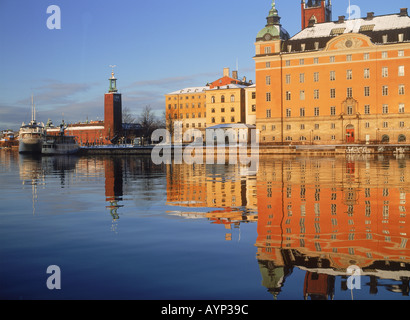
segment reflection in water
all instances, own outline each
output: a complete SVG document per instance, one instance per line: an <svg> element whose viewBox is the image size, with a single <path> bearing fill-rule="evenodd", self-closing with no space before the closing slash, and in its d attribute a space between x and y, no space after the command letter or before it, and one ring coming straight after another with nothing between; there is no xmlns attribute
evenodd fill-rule
<svg viewBox="0 0 410 320"><path fill-rule="evenodd" d="M410 229L407 214L409 189L406 183L410 178L407 168L408 160L380 157L374 161L369 158L350 158L346 159L324 158L262 158L257 176L240 176L237 166L220 165L206 166L168 166L167 171L168 205L189 208L221 208L200 214L195 211L178 213L186 216L205 217L214 222L237 227L244 222L257 222L258 237L256 241L257 257L262 277L262 283L275 298L279 296L295 267L305 272L305 278L299 294L306 299L334 299L336 276L341 278L341 290L347 290L347 267L354 265L361 267L363 279L370 278L363 286L367 286L370 294L377 294L379 286L386 286L392 292L398 292L405 296L409 295L410 263L409 237ZM389 285L384 284L385 279L391 281ZM225 239L230 240L231 236L227 234Z"/></svg>
<svg viewBox="0 0 410 320"><path fill-rule="evenodd" d="M359 266L362 272L362 290L366 290L371 295L377 295L382 287L392 294L409 296L410 263L408 201L410 173L407 169L410 159L381 157L374 159L369 157L355 158L261 158L257 175L243 176L238 165L170 165L156 166L152 164L150 157L92 157L88 158L64 157L39 158L19 156L20 177L24 184L33 187L33 211L36 198L36 188L43 185L46 174L58 174L62 189L70 183L71 173L85 173L81 176L91 180L93 176L104 177L106 206L112 217L114 231L124 205L130 205L123 200L133 194L136 206L161 201L166 202L169 215L175 215L186 218L203 219L226 228L225 240L232 240L232 231L244 223L254 223L257 230L257 237L254 244L263 286L275 299L281 297L296 270L304 273L304 278L295 290L302 299L332 299L344 291L349 292L347 268L353 265ZM160 199L154 193L156 187L153 177L166 177L166 199ZM3 156L4 163L13 161Z"/></svg>

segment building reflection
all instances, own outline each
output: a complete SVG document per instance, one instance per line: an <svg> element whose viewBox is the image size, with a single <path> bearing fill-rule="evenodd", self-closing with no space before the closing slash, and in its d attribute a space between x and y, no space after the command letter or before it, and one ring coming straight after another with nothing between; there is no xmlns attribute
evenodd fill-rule
<svg viewBox="0 0 410 320"><path fill-rule="evenodd" d="M333 298L335 290L335 277L342 277L342 290L346 290L347 268L355 264L362 269L362 275L371 278L367 284L370 294L378 293L379 280L392 280L391 288L407 296L409 292L410 264L410 251L408 243L410 229L407 213L409 206L407 201L409 189L406 183L410 179L405 160L379 159L381 161L314 158L316 159L292 159L261 161L258 177L258 219L257 258L260 265L264 286L277 297L281 291L291 270L295 267L306 272L303 290L304 298ZM278 274L283 275L280 281L274 281Z"/></svg>
<svg viewBox="0 0 410 320"><path fill-rule="evenodd" d="M257 222L256 176L241 176L241 167L238 165L191 165L167 165L167 205L181 209L172 213L187 218L207 218L212 224L223 225L227 231L225 239L229 241L232 240L232 235L231 230L239 228L241 223ZM188 213L187 208L193 210Z"/></svg>

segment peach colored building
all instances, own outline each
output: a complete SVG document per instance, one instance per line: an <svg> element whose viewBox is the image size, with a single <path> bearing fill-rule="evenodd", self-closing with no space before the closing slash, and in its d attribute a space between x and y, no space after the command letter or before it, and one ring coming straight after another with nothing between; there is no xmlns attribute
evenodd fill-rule
<svg viewBox="0 0 410 320"><path fill-rule="evenodd" d="M406 9L402 9L397 13L379 16L369 13L364 18L349 20L342 16L332 22L330 1L302 1L302 31L291 37L281 24L279 15L274 2L267 19L267 25L259 33L255 42L256 54L254 58L256 69L256 124L261 133L261 144L336 144L379 143L402 144L409 142L410 115L408 97L410 81L406 74L410 69L410 19Z"/></svg>

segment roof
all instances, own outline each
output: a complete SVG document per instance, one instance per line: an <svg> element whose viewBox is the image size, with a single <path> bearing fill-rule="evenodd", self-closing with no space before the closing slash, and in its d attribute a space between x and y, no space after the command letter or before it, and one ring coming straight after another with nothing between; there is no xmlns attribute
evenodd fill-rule
<svg viewBox="0 0 410 320"><path fill-rule="evenodd" d="M221 124L210 127L209 127L205 130L214 129L250 129L254 129L257 127L253 125L251 125L240 123L235 123L233 124Z"/></svg>
<svg viewBox="0 0 410 320"><path fill-rule="evenodd" d="M216 90L234 89L240 89L247 88L250 86L248 85L232 84L230 84L228 85L216 87L212 89L209 89L209 91Z"/></svg>
<svg viewBox="0 0 410 320"><path fill-rule="evenodd" d="M365 33L369 31L374 32L405 29L410 28L410 17L406 15L394 14L390 14L392 15L376 16L370 18L366 18L347 20L343 22L330 22L315 24L311 27L306 28L294 36L289 40L296 40L329 37L350 33Z"/></svg>
<svg viewBox="0 0 410 320"><path fill-rule="evenodd" d="M193 93L199 93L204 92L210 88L207 86L203 86L205 87L191 87L176 91L169 93L168 95L184 94Z"/></svg>

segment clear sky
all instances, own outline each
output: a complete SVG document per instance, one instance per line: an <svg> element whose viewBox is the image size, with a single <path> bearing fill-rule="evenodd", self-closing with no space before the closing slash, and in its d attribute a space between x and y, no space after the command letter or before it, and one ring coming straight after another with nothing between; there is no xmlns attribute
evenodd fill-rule
<svg viewBox="0 0 410 320"><path fill-rule="evenodd" d="M151 1L127 0L0 0L0 130L9 128L17 130L23 121L29 122L31 114L31 97L33 93L37 111L37 120L44 122L49 118L57 125L63 117L68 122L103 119L104 94L108 89L111 70L110 65L118 65L115 69L118 88L123 95L123 107L129 108L136 116L148 104L161 115L165 107L164 94L190 86L202 86L221 77L224 66L234 70L239 66L239 76L254 80L254 43L257 33L264 27L272 0L215 0L201 1L197 0ZM292 36L299 32L301 27L301 17L300 0L277 0L276 4L283 26ZM408 7L408 0L351 0L351 4L360 7L362 17L371 10L377 15L398 13L402 7ZM47 28L47 8L51 5L57 5L61 10L61 30L51 30ZM333 20L342 15L347 15L349 0L333 0Z"/></svg>

